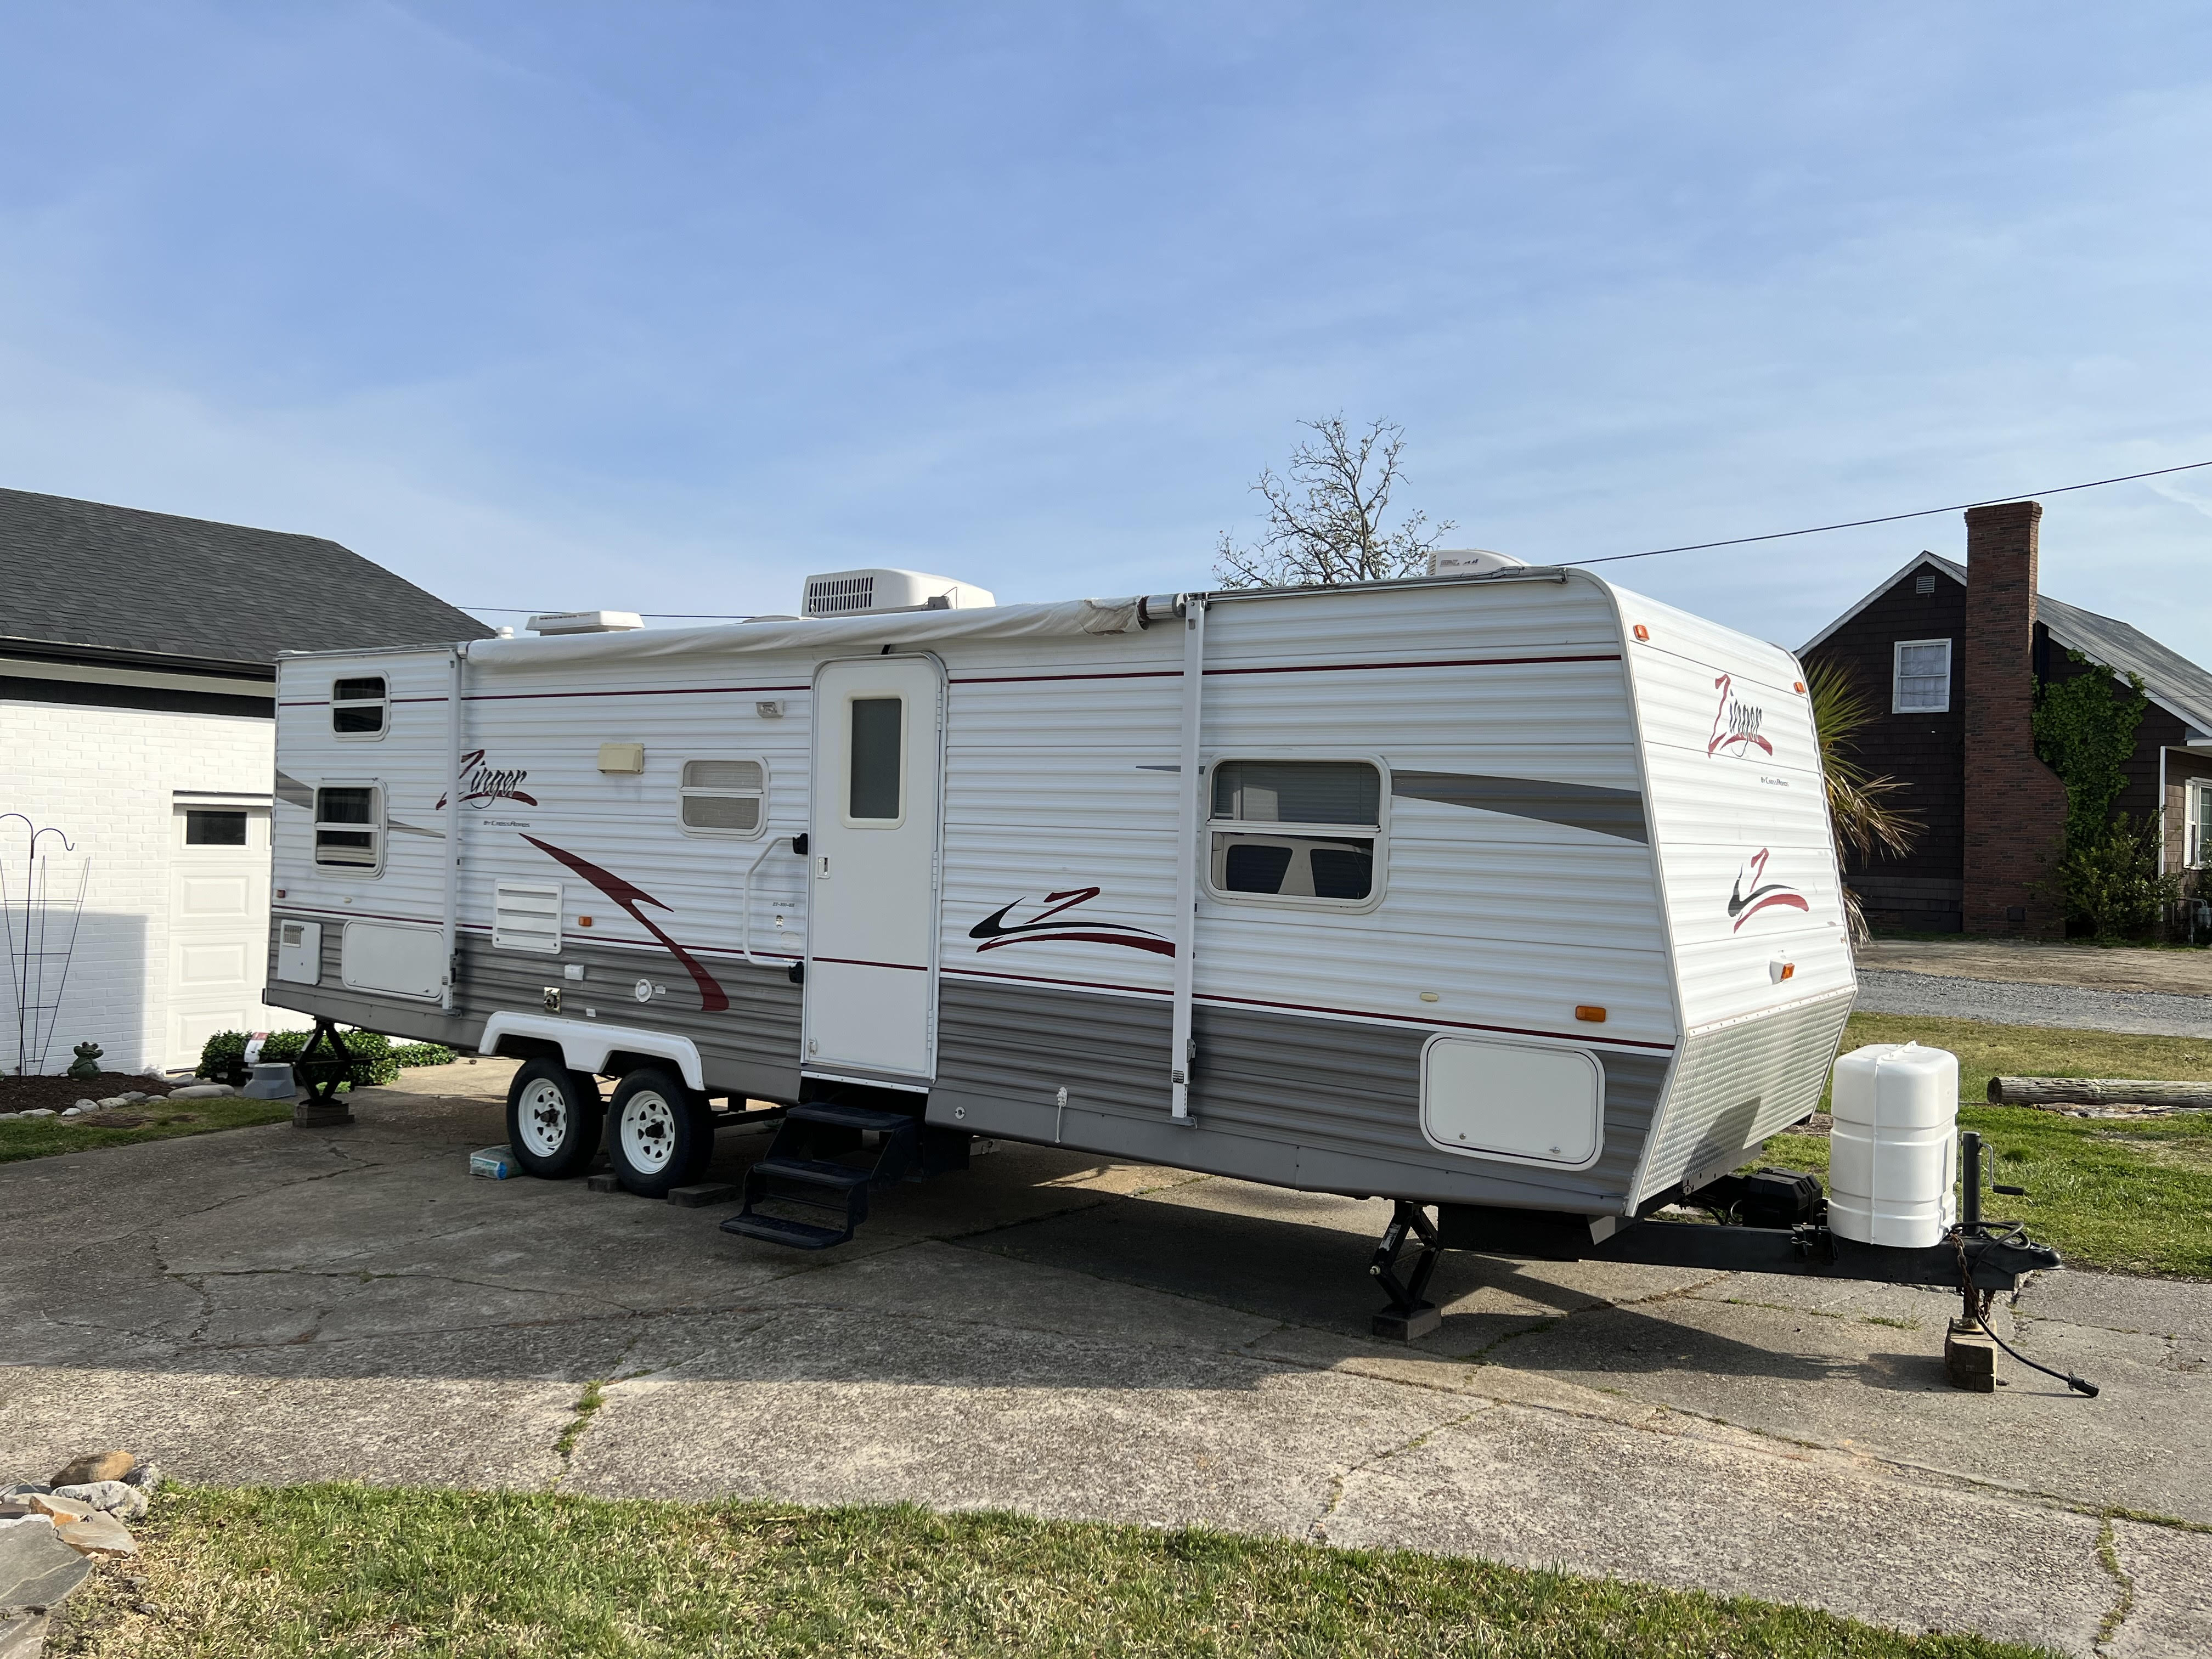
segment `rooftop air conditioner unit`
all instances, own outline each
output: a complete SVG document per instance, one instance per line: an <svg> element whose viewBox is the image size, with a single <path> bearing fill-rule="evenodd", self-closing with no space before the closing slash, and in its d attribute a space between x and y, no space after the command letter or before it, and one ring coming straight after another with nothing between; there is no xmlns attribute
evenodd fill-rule
<svg viewBox="0 0 2212 1659"><path fill-rule="evenodd" d="M871 613L990 607L996 602L989 591L949 578L896 568L865 568L810 575L805 584L803 614L810 617L830 617Z"/></svg>
<svg viewBox="0 0 2212 1659"><path fill-rule="evenodd" d="M1482 576L1527 567L1527 562L1513 556L1486 550L1437 550L1431 553L1431 576Z"/></svg>
<svg viewBox="0 0 2212 1659"><path fill-rule="evenodd" d="M546 636L626 631L642 629L642 617L637 613L598 611L583 612L549 613L531 616L525 625L529 631Z"/></svg>

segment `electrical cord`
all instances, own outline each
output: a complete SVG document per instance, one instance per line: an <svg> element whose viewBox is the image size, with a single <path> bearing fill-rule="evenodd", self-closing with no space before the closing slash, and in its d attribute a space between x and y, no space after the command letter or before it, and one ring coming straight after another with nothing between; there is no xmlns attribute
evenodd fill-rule
<svg viewBox="0 0 2212 1659"><path fill-rule="evenodd" d="M2004 1341L1988 1323L1984 1311L1988 1298L1974 1287L1963 1248L1964 1232L1954 1228L1952 1237L1960 1265L1962 1289L1966 1292L1966 1304L1980 1330L2012 1358L2033 1370L2065 1382L2070 1389L2091 1399L2099 1396L2099 1387L2073 1374L2058 1370L2026 1358Z"/></svg>

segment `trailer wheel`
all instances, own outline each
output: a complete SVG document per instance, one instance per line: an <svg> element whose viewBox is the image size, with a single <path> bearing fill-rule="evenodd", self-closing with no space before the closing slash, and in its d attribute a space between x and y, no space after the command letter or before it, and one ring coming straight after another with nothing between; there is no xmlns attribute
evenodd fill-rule
<svg viewBox="0 0 2212 1659"><path fill-rule="evenodd" d="M568 1178L584 1172L598 1150L605 1109L592 1076L569 1069L556 1059L540 1058L528 1061L517 1071L508 1091L507 1116L508 1144L520 1166L532 1176L551 1179Z"/></svg>
<svg viewBox="0 0 2212 1659"><path fill-rule="evenodd" d="M610 1109L606 1138L609 1158L621 1186L635 1194L659 1198L703 1175L714 1150L714 1127L705 1100L685 1085L680 1078L659 1067L645 1067L628 1073L617 1088Z"/></svg>

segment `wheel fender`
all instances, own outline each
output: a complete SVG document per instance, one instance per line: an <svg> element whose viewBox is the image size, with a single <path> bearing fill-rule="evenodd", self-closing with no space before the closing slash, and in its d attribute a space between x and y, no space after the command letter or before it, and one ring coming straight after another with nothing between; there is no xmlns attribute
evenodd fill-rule
<svg viewBox="0 0 2212 1659"><path fill-rule="evenodd" d="M553 1042L560 1046L565 1065L577 1071L607 1075L607 1059L615 1051L648 1054L673 1062L688 1086L696 1091L704 1091L703 1073L696 1046L691 1040L672 1034L594 1021L584 1022L540 1014L500 1012L488 1018L478 1043L479 1054L496 1056L503 1037L521 1037Z"/></svg>

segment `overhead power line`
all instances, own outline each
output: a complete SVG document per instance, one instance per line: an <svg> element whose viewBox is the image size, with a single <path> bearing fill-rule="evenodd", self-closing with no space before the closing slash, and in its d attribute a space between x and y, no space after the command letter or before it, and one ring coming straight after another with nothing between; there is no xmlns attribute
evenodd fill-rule
<svg viewBox="0 0 2212 1659"><path fill-rule="evenodd" d="M1557 564L1577 566L1628 561L1675 553L1723 548L1897 522L1957 512L2014 501L2063 494L2212 466L2212 459L2045 489L2016 492L1984 500L1775 532L1643 550L1632 553L1556 561ZM645 613L639 616L660 620L750 620L753 613ZM460 610L510 614L545 614L547 608L463 605Z"/></svg>
<svg viewBox="0 0 2212 1659"><path fill-rule="evenodd" d="M1986 500L1777 532L1656 549L1633 553L1555 562L1577 566L1625 561L1680 552L1717 549L1938 515L2014 501L2069 492L2211 466L2212 459L2044 489L2022 491Z"/></svg>

